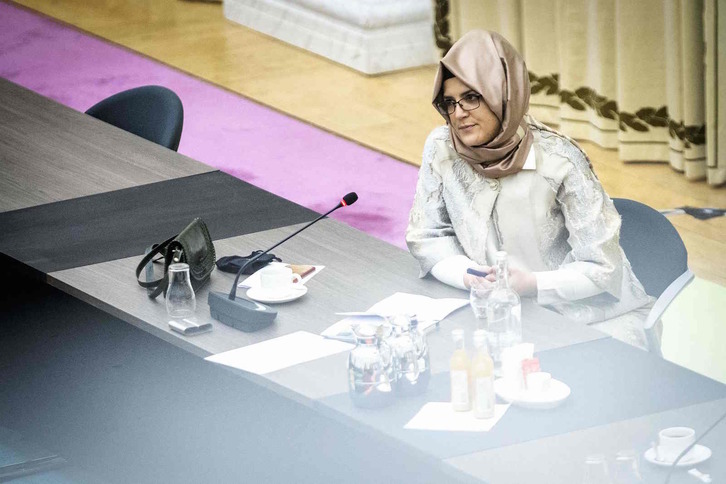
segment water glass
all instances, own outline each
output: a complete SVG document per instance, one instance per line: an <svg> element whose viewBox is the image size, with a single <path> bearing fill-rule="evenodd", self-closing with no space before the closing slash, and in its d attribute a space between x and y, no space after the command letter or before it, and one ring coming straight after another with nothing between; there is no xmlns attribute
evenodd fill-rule
<svg viewBox="0 0 726 484"><path fill-rule="evenodd" d="M478 283L473 283L470 289L470 305L476 319L476 329L481 329L485 330L487 327L487 304L493 288L492 284Z"/></svg>
<svg viewBox="0 0 726 484"><path fill-rule="evenodd" d="M191 283L188 264L184 263L174 263L169 266L168 271L168 277L169 281L166 293L166 307L168 315L174 319L180 319L189 318L193 316L196 309L196 301L194 292Z"/></svg>
<svg viewBox="0 0 726 484"><path fill-rule="evenodd" d="M600 454L587 456L585 463L584 474L582 484L613 484L609 476L607 464L604 455Z"/></svg>
<svg viewBox="0 0 726 484"><path fill-rule="evenodd" d="M616 455L614 471L614 480L615 484L637 484L643 482L643 480L639 470L638 455L635 450L624 450L618 452Z"/></svg>

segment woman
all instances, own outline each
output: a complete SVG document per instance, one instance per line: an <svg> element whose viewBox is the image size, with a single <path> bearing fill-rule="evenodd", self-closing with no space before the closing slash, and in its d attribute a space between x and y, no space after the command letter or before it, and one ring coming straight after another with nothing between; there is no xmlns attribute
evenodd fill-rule
<svg viewBox="0 0 726 484"><path fill-rule="evenodd" d="M421 278L430 272L440 281L466 290L477 278L465 272L470 267L489 273L487 280L492 281L491 267L496 250L504 250L509 254L510 284L522 296L529 296L571 319L590 324L632 345L648 348L642 325L654 299L646 294L619 245L620 217L592 170L587 156L572 140L548 128L527 115L530 91L528 73L523 59L503 37L493 32L473 31L461 38L441 61L434 85L433 104L448 123L432 131L425 144L423 159L406 236L408 247L421 264Z"/></svg>

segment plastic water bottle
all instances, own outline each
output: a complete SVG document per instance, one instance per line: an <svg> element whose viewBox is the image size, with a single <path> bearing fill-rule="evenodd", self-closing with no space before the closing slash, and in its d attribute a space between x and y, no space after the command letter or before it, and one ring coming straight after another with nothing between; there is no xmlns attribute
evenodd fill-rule
<svg viewBox="0 0 726 484"><path fill-rule="evenodd" d="M486 329L489 352L497 368L501 366L501 353L503 349L519 344L522 340L521 311L521 302L517 293L509 286L507 253L499 250L495 255L496 281L487 301L486 309L487 313Z"/></svg>

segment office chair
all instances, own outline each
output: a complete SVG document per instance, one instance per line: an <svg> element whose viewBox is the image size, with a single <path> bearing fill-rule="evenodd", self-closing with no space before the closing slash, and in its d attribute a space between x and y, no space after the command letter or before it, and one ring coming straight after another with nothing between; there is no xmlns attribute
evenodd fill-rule
<svg viewBox="0 0 726 484"><path fill-rule="evenodd" d="M143 86L121 92L104 99L87 110L86 114L108 123L153 142L176 151L180 141L183 123L183 107L179 98L173 91L161 86Z"/></svg>
<svg viewBox="0 0 726 484"><path fill-rule="evenodd" d="M632 266L633 271L644 287L647 294L658 298L648 316L644 328L652 351L662 357L660 341L654 330L654 326L674 299L693 279L694 275L689 269L687 263L687 250L677 231L664 215L648 206L633 200L614 198L613 202L622 219L620 235L620 244Z"/></svg>

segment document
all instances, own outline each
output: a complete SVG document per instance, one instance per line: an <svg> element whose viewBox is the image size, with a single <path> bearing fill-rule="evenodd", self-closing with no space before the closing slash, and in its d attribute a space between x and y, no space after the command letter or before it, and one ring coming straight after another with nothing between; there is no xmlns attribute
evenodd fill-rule
<svg viewBox="0 0 726 484"><path fill-rule="evenodd" d="M470 300L459 298L446 298L436 299L425 296L406 293L398 292L390 296L373 305L367 312L382 315L409 314L416 314L419 321L419 326L424 325L429 325L442 320L452 312L468 304Z"/></svg>
<svg viewBox="0 0 726 484"><path fill-rule="evenodd" d="M325 337L344 341L355 342L355 337L352 330L354 326L363 322L377 320L384 322L386 317L398 314L416 314L419 330L424 332L442 320L454 311L468 304L468 299L456 298L446 298L436 299L425 296L398 292L373 305L366 311L336 313L347 317L337 322L321 333Z"/></svg>
<svg viewBox="0 0 726 484"><path fill-rule="evenodd" d="M261 375L269 373L295 365L352 349L354 345L339 341L327 339L322 336L303 331L300 331L252 345L209 356L205 360Z"/></svg>
<svg viewBox="0 0 726 484"><path fill-rule="evenodd" d="M454 411L451 402L429 402L423 406L419 412L403 427L407 429L413 429L439 431L487 432L493 428L509 408L510 404L496 404L494 416L488 419L480 419L475 417L473 411L463 412Z"/></svg>

